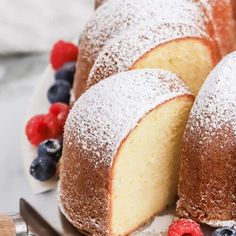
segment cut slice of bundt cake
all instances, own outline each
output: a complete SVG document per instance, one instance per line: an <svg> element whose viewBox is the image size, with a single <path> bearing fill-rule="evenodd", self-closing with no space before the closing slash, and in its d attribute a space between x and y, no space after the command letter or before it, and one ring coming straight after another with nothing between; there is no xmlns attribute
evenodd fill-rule
<svg viewBox="0 0 236 236"><path fill-rule="evenodd" d="M179 75L186 83L194 94L196 94L209 73L215 65L219 58L216 54L216 45L204 32L199 29L189 25L183 24L171 23L151 24L149 22L145 25L136 27L129 30L109 41L100 53L91 71L85 87L87 89L101 80L119 72L135 69L148 68L159 68L168 70Z"/></svg>
<svg viewBox="0 0 236 236"><path fill-rule="evenodd" d="M103 5L96 10L93 16L86 26L80 40L80 53L79 55L74 87L74 94L77 99L85 90L87 80L91 69L100 52L107 43L110 40L117 37L120 33L132 31L133 27L141 26L150 21L157 23L182 23L199 28L207 34L211 36L214 34L213 26L203 5L195 0L171 0L169 1L163 0L107 0ZM127 37L131 38L134 36L130 35Z"/></svg>
<svg viewBox="0 0 236 236"><path fill-rule="evenodd" d="M211 73L200 91L192 110L185 133L181 165L179 191L179 199L177 211L179 216L189 218L214 226L227 226L236 224L236 127L236 51L222 60Z"/></svg>
<svg viewBox="0 0 236 236"><path fill-rule="evenodd" d="M121 73L100 82L83 94L74 105L70 113L65 127L64 146L61 164L61 173L59 187L59 198L61 210L74 226L85 233L98 236L127 235L140 227L174 201L177 194L177 190L179 166L179 158L182 146L182 137L184 129L194 98L183 82L175 75L163 70L137 70Z"/></svg>

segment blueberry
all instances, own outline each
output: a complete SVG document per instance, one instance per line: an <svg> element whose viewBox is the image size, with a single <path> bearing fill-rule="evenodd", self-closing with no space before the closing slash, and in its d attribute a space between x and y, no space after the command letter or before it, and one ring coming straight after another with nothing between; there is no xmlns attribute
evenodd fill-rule
<svg viewBox="0 0 236 236"><path fill-rule="evenodd" d="M50 103L62 102L63 103L69 104L70 98L70 94L71 86L69 82L64 80L57 80L49 89L47 93L48 101L49 99Z"/></svg>
<svg viewBox="0 0 236 236"><path fill-rule="evenodd" d="M36 179L40 181L45 181L49 179L55 175L56 173L56 162L50 158L46 157L38 157L32 161L30 168L30 174Z"/></svg>
<svg viewBox="0 0 236 236"><path fill-rule="evenodd" d="M40 144L38 148L38 156L41 157L47 157L51 158L55 161L58 162L59 158L60 159L62 152L62 143L59 141L55 139L49 139L41 143Z"/></svg>
<svg viewBox="0 0 236 236"><path fill-rule="evenodd" d="M75 67L75 62L67 62L69 63L65 63L62 68L58 70L55 74L55 79L58 80L63 80L68 81L71 85L72 86L73 84L75 71L76 65Z"/></svg>
<svg viewBox="0 0 236 236"><path fill-rule="evenodd" d="M232 228L226 227L222 227L224 228L219 228L213 232L212 236L236 236L236 231Z"/></svg>

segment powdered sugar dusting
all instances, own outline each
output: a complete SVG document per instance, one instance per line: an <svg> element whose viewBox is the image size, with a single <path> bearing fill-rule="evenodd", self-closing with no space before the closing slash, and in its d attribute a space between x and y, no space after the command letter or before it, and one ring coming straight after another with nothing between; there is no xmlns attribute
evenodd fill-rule
<svg viewBox="0 0 236 236"><path fill-rule="evenodd" d="M146 226L143 230L142 228L139 232L133 234L133 236L162 236L167 235L167 233L168 229L171 224L175 219L175 217L174 215L166 214L161 216L156 216L153 221L152 221L150 225Z"/></svg>
<svg viewBox="0 0 236 236"><path fill-rule="evenodd" d="M151 69L147 70L136 70L128 72L124 72L102 81L96 85L92 87L84 94L80 98L75 104L69 115L65 128L65 136L70 139L75 143L75 139L81 145L84 152L89 151L91 160L97 167L102 166L110 166L120 144L130 131L136 126L138 122L145 114L158 105L175 97L186 94L191 94L182 81L175 75L163 70L158 70ZM70 143L69 139L66 143Z"/></svg>
<svg viewBox="0 0 236 236"><path fill-rule="evenodd" d="M232 220L226 221L219 221L221 220L217 221L212 221L214 220L206 222L205 223L213 227L230 227L230 228L236 225L236 221Z"/></svg>
<svg viewBox="0 0 236 236"><path fill-rule="evenodd" d="M201 4L193 0L174 0L168 1L146 0L107 0L102 6L98 8L91 19L88 23L84 31L81 42L82 42L86 45L83 51L84 55L83 56L89 60L92 65L102 47L105 45L108 40L117 36L117 35L125 30L129 30L137 25L141 25L149 21L169 23L183 23L197 27L207 32L208 30L209 20L203 12Z"/></svg>
<svg viewBox="0 0 236 236"><path fill-rule="evenodd" d="M193 125L189 128L196 131L196 129L200 132L203 127L209 131L218 129L225 124L229 124L233 129L236 138L236 52L234 52L225 57L211 73L200 91L192 110L189 123L189 124ZM203 141L212 142L208 139Z"/></svg>
<svg viewBox="0 0 236 236"><path fill-rule="evenodd" d="M208 36L204 32L197 28L189 25L184 24L172 23L164 23L148 22L140 26L139 25L125 32L112 40L103 48L94 64L89 76L87 83L87 88L101 80L116 73L130 69L133 64L143 55L147 52L154 48L163 43L182 38L192 37L199 38L204 38L210 40Z"/></svg>

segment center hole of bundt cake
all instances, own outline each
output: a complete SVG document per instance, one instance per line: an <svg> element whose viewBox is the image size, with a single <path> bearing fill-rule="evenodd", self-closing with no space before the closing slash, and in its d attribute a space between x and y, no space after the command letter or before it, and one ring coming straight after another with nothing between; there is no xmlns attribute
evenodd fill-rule
<svg viewBox="0 0 236 236"><path fill-rule="evenodd" d="M177 194L179 163L180 152L182 144L182 137L192 101L185 97L180 97L165 103L156 108L144 117L133 131L129 135L121 147L118 153L113 167L112 196L112 218L111 222L114 235L122 235L131 229L135 229L143 224L156 214L162 211L168 205L172 204Z"/></svg>

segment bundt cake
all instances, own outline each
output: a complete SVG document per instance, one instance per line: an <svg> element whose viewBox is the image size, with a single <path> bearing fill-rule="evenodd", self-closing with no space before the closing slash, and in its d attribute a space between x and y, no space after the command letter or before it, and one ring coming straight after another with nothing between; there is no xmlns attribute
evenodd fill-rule
<svg viewBox="0 0 236 236"><path fill-rule="evenodd" d="M134 27L128 31L126 31L108 42L97 58L91 71L85 88L87 89L101 80L119 72L135 69L148 68L159 68L168 70L179 75L186 83L194 94L196 94L209 73L215 65L218 59L218 55L215 54L216 48L214 42L203 32L199 29L186 24L166 23L152 24L148 23L141 26Z"/></svg>
<svg viewBox="0 0 236 236"><path fill-rule="evenodd" d="M181 163L179 190L179 198L177 210L179 216L189 218L214 226L224 226L236 224L236 127L236 51L224 58L211 73L200 91L192 109L185 133Z"/></svg>
<svg viewBox="0 0 236 236"><path fill-rule="evenodd" d="M194 0L172 0L170 1L160 0L107 0L104 4L95 11L94 15L85 28L80 41L80 54L78 58L78 63L74 88L75 98L79 97L85 90L88 77L92 67L95 61L105 45L108 43L110 44L110 40L121 36L119 35L133 30L134 27L138 26L144 28L143 24L148 25L148 21L152 26L154 21L157 26L155 32L157 31L159 23L171 23L178 24L182 23L191 27L199 28L207 34L212 36L214 32L213 26L203 4ZM133 38L132 33L127 38Z"/></svg>
<svg viewBox="0 0 236 236"><path fill-rule="evenodd" d="M236 25L234 20L233 5L236 1L234 0L200 0L207 9L209 13L210 18L213 23L213 27L215 32L216 39L219 43L219 47L223 56L231 52L236 49Z"/></svg>
<svg viewBox="0 0 236 236"><path fill-rule="evenodd" d="M161 211L174 200L177 194L177 187L179 167L179 158L182 145L182 137L184 129L194 98L183 82L175 75L163 70L147 69L149 70L134 70L117 74L96 84L83 94L74 105L65 126L64 145L61 167L61 174L59 186L59 198L61 210L72 224L81 231L89 235L116 236L127 235L135 230Z"/></svg>

